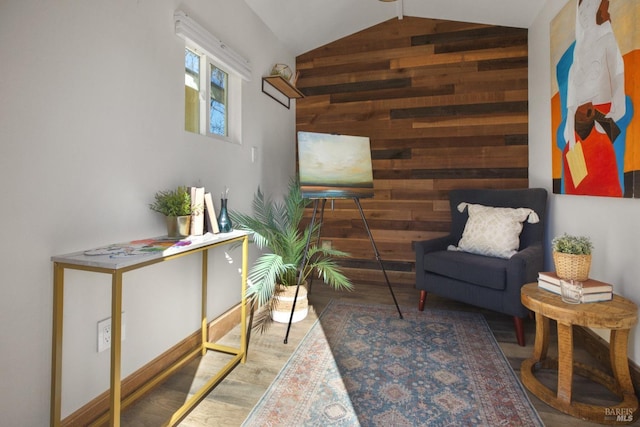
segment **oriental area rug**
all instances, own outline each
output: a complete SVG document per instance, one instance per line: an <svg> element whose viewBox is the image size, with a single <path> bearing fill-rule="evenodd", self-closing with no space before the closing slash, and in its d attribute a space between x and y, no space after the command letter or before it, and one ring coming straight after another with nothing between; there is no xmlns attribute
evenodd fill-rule
<svg viewBox="0 0 640 427"><path fill-rule="evenodd" d="M544 426L481 314L477 313L435 310L402 309L403 319L399 318L396 308L390 305L363 305L346 302L332 301L320 316L244 423L244 427L267 426L487 426Z"/></svg>

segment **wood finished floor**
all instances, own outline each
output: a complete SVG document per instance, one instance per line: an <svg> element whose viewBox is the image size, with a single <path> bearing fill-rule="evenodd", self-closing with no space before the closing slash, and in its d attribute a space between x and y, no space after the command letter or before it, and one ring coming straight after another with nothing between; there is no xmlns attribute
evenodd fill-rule
<svg viewBox="0 0 640 427"><path fill-rule="evenodd" d="M265 334L254 331L251 336L247 363L238 365L179 425L183 427L218 426L231 427L240 425L271 383L331 298L365 303L394 304L387 286L357 285L354 292L335 292L324 285L316 284L309 297L310 303L309 316L304 320L292 325L287 345L283 343L287 325L273 324ZM206 379L209 372L213 372L228 360L224 355L209 352L203 359L196 360L124 412L122 418L122 426L145 426L154 427L162 425L186 399L190 390ZM521 362L532 354L536 323L531 319L525 321L527 345L523 347L516 345L512 318L497 313L486 311L430 295L425 310L433 308L482 311L499 344L514 370L518 373ZM600 424L589 423L566 415L550 407L529 393L530 398L545 425L551 427L595 426ZM574 395L577 400L589 403L615 402L615 398L603 387L574 375ZM399 304L406 309L417 310L418 291L406 288L393 288ZM236 346L239 341L239 327L224 337L221 342ZM542 381L553 387L555 376L551 373L542 373ZM589 355L577 348L575 352L577 358L594 363ZM554 334L550 346L550 354L555 354Z"/></svg>

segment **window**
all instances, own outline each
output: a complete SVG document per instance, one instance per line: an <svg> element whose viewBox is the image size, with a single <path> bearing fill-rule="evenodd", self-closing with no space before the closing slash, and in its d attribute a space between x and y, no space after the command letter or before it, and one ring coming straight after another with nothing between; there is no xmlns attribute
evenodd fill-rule
<svg viewBox="0 0 640 427"><path fill-rule="evenodd" d="M174 14L176 34L185 40L185 57L184 61L185 77L185 130L234 142L241 143L241 96L242 80L251 80L251 70L249 62L213 35L183 12L178 10Z"/></svg>
<svg viewBox="0 0 640 427"><path fill-rule="evenodd" d="M188 49L185 49L185 130L196 133L200 133L200 103L199 99L200 93L200 56Z"/></svg>
<svg viewBox="0 0 640 427"><path fill-rule="evenodd" d="M240 81L233 85L234 77L218 66L205 55L201 55L193 49L185 48L185 130L205 135L216 136L231 140L238 143L240 138L236 138L238 131L229 133L234 127L239 127L239 118L229 114L235 109L230 107L230 99L239 99L239 97L229 98L229 91L240 91ZM234 106L239 110L239 104Z"/></svg>
<svg viewBox="0 0 640 427"><path fill-rule="evenodd" d="M210 99L209 128L210 133L228 137L227 127L228 129L227 118L227 87L228 75L227 73L211 64L210 69L210 88L209 95Z"/></svg>

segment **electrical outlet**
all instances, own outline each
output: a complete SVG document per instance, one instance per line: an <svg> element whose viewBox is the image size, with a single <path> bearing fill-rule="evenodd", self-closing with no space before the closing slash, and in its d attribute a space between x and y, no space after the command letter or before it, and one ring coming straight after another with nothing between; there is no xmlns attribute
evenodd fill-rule
<svg viewBox="0 0 640 427"><path fill-rule="evenodd" d="M98 322L97 327L98 336L97 339L97 351L101 352L109 348L110 348L111 338L111 318L107 318Z"/></svg>
<svg viewBox="0 0 640 427"><path fill-rule="evenodd" d="M332 241L330 240L322 240L321 245L322 248L325 249L331 250L332 248Z"/></svg>
<svg viewBox="0 0 640 427"><path fill-rule="evenodd" d="M111 347L111 319L110 317L97 322L97 351L100 352L107 350ZM125 318L124 313L122 313L121 334L121 341L124 341L126 328L125 325Z"/></svg>

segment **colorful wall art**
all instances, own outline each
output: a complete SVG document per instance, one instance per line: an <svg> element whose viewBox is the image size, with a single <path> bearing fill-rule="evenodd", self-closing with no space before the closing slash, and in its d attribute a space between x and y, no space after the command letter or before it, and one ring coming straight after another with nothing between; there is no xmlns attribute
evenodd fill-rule
<svg viewBox="0 0 640 427"><path fill-rule="evenodd" d="M633 0L570 0L552 21L550 29L551 54L552 168L554 193L564 194L635 198L640 197L640 126L635 107L640 99L634 76L640 71L640 32L636 25L640 16L640 2Z"/></svg>
<svg viewBox="0 0 640 427"><path fill-rule="evenodd" d="M308 132L300 131L298 135L298 161L300 186L304 198L364 198L373 197L373 177L370 147L370 139L367 137Z"/></svg>

